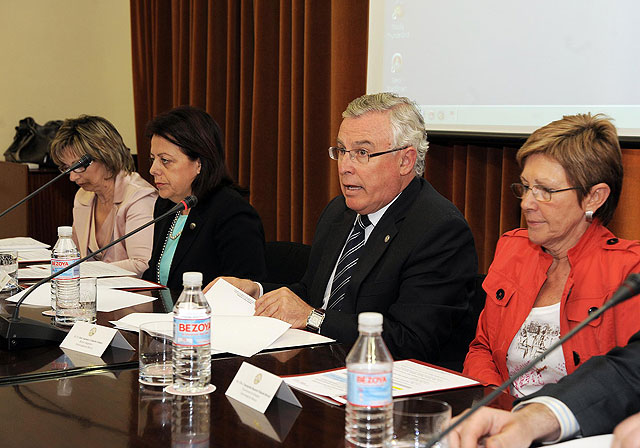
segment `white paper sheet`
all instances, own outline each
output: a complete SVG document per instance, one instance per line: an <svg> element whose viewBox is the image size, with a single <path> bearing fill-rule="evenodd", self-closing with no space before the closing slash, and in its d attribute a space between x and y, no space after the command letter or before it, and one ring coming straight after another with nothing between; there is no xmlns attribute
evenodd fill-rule
<svg viewBox="0 0 640 448"><path fill-rule="evenodd" d="M100 261L87 261L80 264L80 276L83 278L89 278L93 277L97 278L120 277L124 277L135 276L135 273L124 269L117 266ZM41 279L51 275L51 269L49 264L41 264L39 265L33 265L20 268L18 274L19 279Z"/></svg>
<svg viewBox="0 0 640 448"><path fill-rule="evenodd" d="M46 244L29 237L12 237L10 238L4 238L0 239L0 249L27 250L39 249L44 248L49 248L50 246Z"/></svg>
<svg viewBox="0 0 640 448"><path fill-rule="evenodd" d="M335 340L322 335L298 329L289 328L286 332L271 344L267 349L278 349L291 348L335 342Z"/></svg>
<svg viewBox="0 0 640 448"><path fill-rule="evenodd" d="M104 312L108 312L152 301L156 298L139 294L102 287L97 287L97 311ZM49 307L51 304L51 296L50 283L45 283L37 288L34 292L29 295L23 304ZM6 299L7 301L16 302L25 294L26 290Z"/></svg>
<svg viewBox="0 0 640 448"><path fill-rule="evenodd" d="M98 278L97 281L98 286L114 289L159 289L163 288L162 286L152 282L134 277L110 277L106 278Z"/></svg>
<svg viewBox="0 0 640 448"><path fill-rule="evenodd" d="M50 262L51 256L51 250L47 248L39 248L41 249L18 250L18 259L19 263L47 262Z"/></svg>
<svg viewBox="0 0 640 448"><path fill-rule="evenodd" d="M208 290L205 296L211 307L213 316L253 316L255 311L255 299L221 278Z"/></svg>
<svg viewBox="0 0 640 448"><path fill-rule="evenodd" d="M51 274L51 269L49 264L43 264L37 265L27 266L23 268L18 268L18 280L32 280L43 279Z"/></svg>
<svg viewBox="0 0 640 448"><path fill-rule="evenodd" d="M267 348L290 328L290 324L276 319L258 316L212 316L211 343L212 354L228 352L243 356L249 357ZM117 321L110 322L118 328L137 332L142 323L158 321L170 321L174 318L172 313L163 314L153 313L132 313Z"/></svg>
<svg viewBox="0 0 640 448"><path fill-rule="evenodd" d="M100 261L86 261L80 264L80 276L83 278L93 277L98 278L111 277L134 276L137 274L135 273L119 267L113 264L107 263Z"/></svg>
<svg viewBox="0 0 640 448"><path fill-rule="evenodd" d="M394 361L393 374L393 396L396 397L457 388L479 384L478 382L467 377L409 360ZM347 372L345 368L324 372L283 378L290 386L318 397L329 402L334 401L344 404L347 391Z"/></svg>
<svg viewBox="0 0 640 448"><path fill-rule="evenodd" d="M546 446L560 447L563 448L605 448L610 446L613 440L613 434L602 435L582 438L560 443Z"/></svg>

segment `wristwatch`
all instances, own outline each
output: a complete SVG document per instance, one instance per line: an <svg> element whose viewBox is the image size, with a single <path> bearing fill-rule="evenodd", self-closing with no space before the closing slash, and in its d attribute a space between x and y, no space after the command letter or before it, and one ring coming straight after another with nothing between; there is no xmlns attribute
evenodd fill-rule
<svg viewBox="0 0 640 448"><path fill-rule="evenodd" d="M306 326L306 330L316 333L320 333L320 328L325 317L325 311L322 309L313 309L309 315L307 319Z"/></svg>

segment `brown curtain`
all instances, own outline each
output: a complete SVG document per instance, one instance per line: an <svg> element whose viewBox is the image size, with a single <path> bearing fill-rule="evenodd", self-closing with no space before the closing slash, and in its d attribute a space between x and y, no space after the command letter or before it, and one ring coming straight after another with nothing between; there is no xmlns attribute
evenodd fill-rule
<svg viewBox="0 0 640 448"><path fill-rule="evenodd" d="M367 57L368 0L177 0L171 1L131 0L134 83L138 154L141 174L148 176L149 141L144 134L145 123L158 113L182 104L190 104L204 108L218 121L225 133L226 162L239 184L250 189L250 200L261 215L268 240L279 240L311 242L319 214L331 198L339 193L336 169L327 156L326 148L333 144L341 121L340 114L349 101L365 92ZM493 257L496 243L502 233L521 225L519 203L508 187L520 176L514 155L521 143L513 140L466 143L453 138L435 138L427 156L425 177L463 212L470 224L475 238L481 272L486 272ZM615 217L609 228L621 238L640 239L640 151L624 150L625 178L622 197Z"/></svg>
<svg viewBox="0 0 640 448"><path fill-rule="evenodd" d="M319 214L331 198L339 193L336 171L327 154L327 148L334 142L341 119L340 115L350 100L365 93L367 53L368 0L172 0L131 0L133 75L139 171L149 178L149 141L144 132L146 123L157 114L178 105L189 104L206 109L221 126L225 135L226 161L233 176L241 186L249 188L251 202L261 215L268 240L283 240L311 242Z"/></svg>

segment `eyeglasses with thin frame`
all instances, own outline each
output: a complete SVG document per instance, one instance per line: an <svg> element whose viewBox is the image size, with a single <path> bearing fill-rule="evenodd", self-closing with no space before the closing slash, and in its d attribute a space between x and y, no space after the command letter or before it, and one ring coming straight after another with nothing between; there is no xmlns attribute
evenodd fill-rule
<svg viewBox="0 0 640 448"><path fill-rule="evenodd" d="M86 166L81 166L73 170L74 173L81 173L85 172L89 165L90 166L93 161L92 161ZM58 167L60 172L64 173L68 170L70 166L66 165L62 165ZM76 163L79 159L78 159L71 164L71 166Z"/></svg>
<svg viewBox="0 0 640 448"><path fill-rule="evenodd" d="M552 198L552 194L572 190L577 190L582 187L571 187L560 189L550 189L546 187L538 185L528 186L521 183L511 183L511 189L516 198L521 199L525 196L528 191L531 191L535 199L540 202L549 202Z"/></svg>
<svg viewBox="0 0 640 448"><path fill-rule="evenodd" d="M345 148L333 146L328 148L330 158L334 160L338 160L346 155L344 154L349 154L350 159L353 161L355 160L359 163L364 164L368 163L369 159L375 157L390 153L408 148L411 145L404 145L406 146L394 148L389 150L376 153L371 153L365 149L346 150Z"/></svg>

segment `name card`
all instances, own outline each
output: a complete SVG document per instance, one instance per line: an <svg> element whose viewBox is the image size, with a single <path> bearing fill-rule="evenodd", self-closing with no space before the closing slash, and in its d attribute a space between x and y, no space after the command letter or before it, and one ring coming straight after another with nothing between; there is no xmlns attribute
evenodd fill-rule
<svg viewBox="0 0 640 448"><path fill-rule="evenodd" d="M245 362L241 366L225 394L226 395L254 409L263 414L275 396L275 397L298 407L302 407L292 391L286 383L278 376Z"/></svg>
<svg viewBox="0 0 640 448"><path fill-rule="evenodd" d="M76 351L94 356L101 357L108 346L111 345L118 348L129 350L135 350L116 329L102 326L85 322L76 322L60 345L61 348Z"/></svg>

